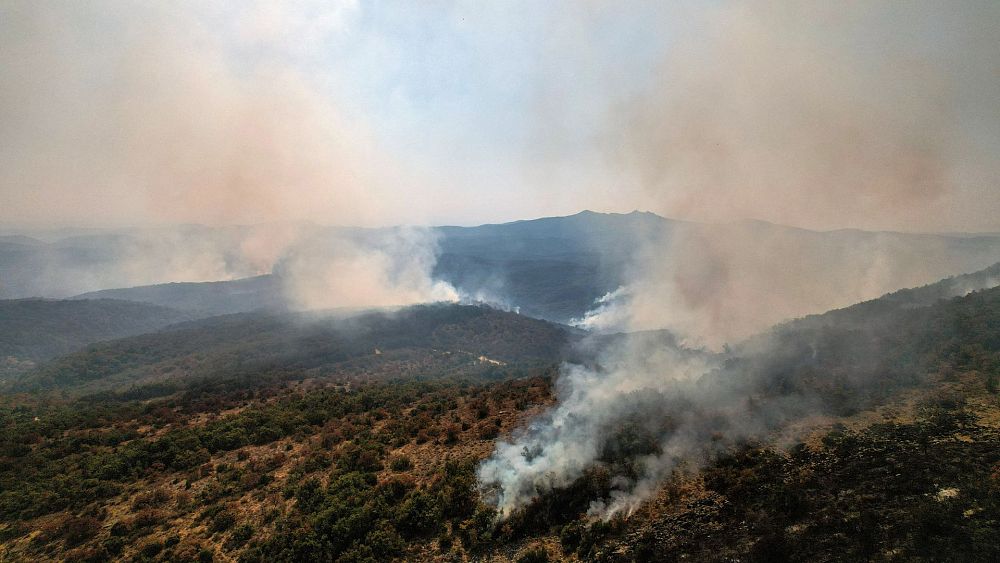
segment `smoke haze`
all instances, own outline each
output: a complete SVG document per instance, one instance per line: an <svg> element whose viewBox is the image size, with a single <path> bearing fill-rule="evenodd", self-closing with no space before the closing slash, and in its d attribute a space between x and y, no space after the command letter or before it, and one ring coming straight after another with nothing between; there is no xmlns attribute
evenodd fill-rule
<svg viewBox="0 0 1000 563"><path fill-rule="evenodd" d="M1000 19L996 3L964 2L958 4L869 2L828 5L762 0L727 2L685 12L691 20L659 64L649 86L610 116L604 141L611 160L642 187L652 208L687 218L724 222L713 227L683 223L663 236L648 239L636 253L624 286L600 299L579 325L604 331L667 328L691 347L731 345L780 321L876 297L896 283L926 284L926 273L951 259L947 245L932 242L916 253L891 232L868 238L840 232L835 245L817 241L818 234L745 219L752 218L824 229L887 226L928 231L983 216L973 202L981 201L995 213L1000 170L989 154L997 149L1000 50L992 39ZM763 437L780 422L809 411L816 397L800 392L785 394L766 404L750 404L753 375L740 369L719 378L717 366L643 338L612 342L593 365L565 365L557 385L558 404L499 445L478 471L482 491L504 517L553 489L567 487L595 466L631 462L635 468L613 478L610 498L595 499L591 514L604 517L638 507L676 467L703 462L713 453L741 439ZM655 447L609 459L603 453L620 445L614 432L632 424L648 432ZM754 357L773 360L780 371L781 343L762 337L754 341ZM872 382L866 379L849 382L850 392L860 392Z"/></svg>
<svg viewBox="0 0 1000 563"><path fill-rule="evenodd" d="M278 267L291 306L300 309L323 309L364 306L389 307L415 304L431 301L458 301L458 292L449 283L432 279L432 272L437 256L436 234L428 229L398 228L378 232L364 237L337 236L315 239L293 249Z"/></svg>
<svg viewBox="0 0 1000 563"><path fill-rule="evenodd" d="M666 328L688 347L717 350L791 317L841 306L966 268L947 241L929 236L923 245L889 231L872 236L838 229L1000 231L1000 41L1000 4L988 0L812 3L772 0L706 2L528 2L487 6L477 1L371 4L354 2L92 2L10 0L0 7L0 220L11 226L113 226L146 232L135 238L77 237L70 251L46 249L53 273L36 283L56 296L126 283L221 280L277 271L294 308L383 306L459 298L455 289L432 278L439 251L437 233L421 227L391 227L364 235L327 226L382 226L488 221L571 213L586 207L608 210L646 209L691 222L640 239L613 261L624 283L579 320L581 325L606 331ZM748 412L741 390L717 379L700 387L714 357L662 346L656 339L637 339L598 352L601 366L567 366L558 384L560 403L496 450L479 477L505 515L544 491L570 483L599 460L610 431L626 413L657 429L669 411L671 430L641 473L594 513L605 515L634 507L681 461L704 458L709 429L731 439L758 434L811 400L796 394L771 410ZM481 297L516 308L499 283L484 285Z"/></svg>
<svg viewBox="0 0 1000 563"><path fill-rule="evenodd" d="M306 57L286 35L308 28L318 36L335 32L351 6L338 11L303 4L287 10L262 4L239 14L231 24L229 7L182 2L167 5L119 1L102 3L52 2L12 2L0 9L3 43L0 53L0 120L3 124L0 169L4 217L19 224L164 225L181 221L220 225L256 223L255 227L146 229L121 238L99 239L114 256L103 262L78 264L57 251L47 254L50 285L43 294L67 295L109 287L180 281L224 280L270 272L283 259L290 304L297 307L401 305L453 296L429 278L435 255L433 236L424 229L394 230L375 245L340 236L323 237L318 228L291 221L310 219L327 224L380 224L403 204L392 188L407 179L395 174L392 159L378 149L367 124L350 113L318 75L307 72ZM236 47L260 49L265 55L252 58L230 52ZM225 41L227 25L238 40Z"/></svg>
<svg viewBox="0 0 1000 563"><path fill-rule="evenodd" d="M956 4L872 2L825 5L768 0L726 2L687 14L693 21L656 69L651 86L625 107L608 130L624 169L633 172L661 211L699 220L729 220L748 217L817 229L856 228L927 230L976 221L975 201L985 203L995 213L998 164L986 154L996 151L1000 126L994 103L1000 91L1000 49L993 40L1000 11L994 2L960 2Z"/></svg>

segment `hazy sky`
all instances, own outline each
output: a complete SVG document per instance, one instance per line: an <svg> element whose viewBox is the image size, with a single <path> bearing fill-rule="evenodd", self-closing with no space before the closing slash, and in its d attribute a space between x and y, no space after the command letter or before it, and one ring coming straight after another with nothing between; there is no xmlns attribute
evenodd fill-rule
<svg viewBox="0 0 1000 563"><path fill-rule="evenodd" d="M994 1L805 3L782 0L680 2L390 1L218 2L2 1L0 11L0 220L7 225L93 224L110 225L178 222L241 223L303 219L332 224L468 224L575 212L585 208L607 211L649 210L680 218L721 221L750 217L814 228L851 227L914 230L1000 230L1000 5Z"/></svg>

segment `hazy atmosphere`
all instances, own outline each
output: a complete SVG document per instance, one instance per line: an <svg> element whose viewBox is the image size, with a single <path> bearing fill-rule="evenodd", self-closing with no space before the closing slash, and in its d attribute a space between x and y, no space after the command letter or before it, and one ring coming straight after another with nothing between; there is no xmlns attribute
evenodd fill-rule
<svg viewBox="0 0 1000 563"><path fill-rule="evenodd" d="M997 6L994 2L862 2L836 6L768 0L723 2L496 2L335 2L5 2L2 7L0 99L3 151L0 182L3 221L13 225L134 225L188 222L223 224L299 220L348 225L473 224L573 213L585 208L606 211L647 210L678 219L718 221L752 218L807 228L927 231L1000 231L996 158L1000 142Z"/></svg>
<svg viewBox="0 0 1000 563"><path fill-rule="evenodd" d="M1000 3L988 0L803 2L787 0L581 1L38 1L0 0L0 561L750 561L998 561L1000 551Z"/></svg>

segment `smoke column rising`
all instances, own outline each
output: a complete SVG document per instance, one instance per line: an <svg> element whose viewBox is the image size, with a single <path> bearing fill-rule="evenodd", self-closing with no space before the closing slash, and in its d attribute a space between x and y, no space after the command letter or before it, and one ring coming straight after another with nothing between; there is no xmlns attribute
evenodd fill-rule
<svg viewBox="0 0 1000 563"><path fill-rule="evenodd" d="M428 300L454 299L454 291L429 278L436 256L436 238L426 229L388 229L376 240L342 236L301 222L308 219L320 224L384 224L392 217L407 216L407 223L420 224L419 205L399 189L420 184L416 174L401 174L397 161L380 148L367 122L355 113L334 86L334 72L314 62L324 45L334 43L358 10L353 2L245 3L172 2L167 4L114 0L83 3L57 0L50 2L6 2L0 8L0 136L0 192L3 218L31 225L75 223L133 227L122 235L106 237L100 260L91 265L68 251L46 253L46 295L66 296L96 289L178 281L214 281L267 273L282 263L290 305L300 308L399 305ZM178 222L199 222L213 227L151 227ZM217 227L251 223L253 227Z"/></svg>
<svg viewBox="0 0 1000 563"><path fill-rule="evenodd" d="M723 2L688 13L693 23L668 51L648 89L610 115L604 141L611 160L644 188L654 208L689 218L727 222L749 217L821 228L845 226L929 229L982 215L973 202L995 207L1000 172L995 157L1000 129L995 103L1000 93L1000 49L994 40L1000 9L990 2L805 4L780 0ZM678 464L699 463L741 438L761 437L784 420L808 412L817 398L797 392L763 403L750 401L752 380L720 378L712 363L642 338L624 340L601 353L595 365L565 365L556 383L557 405L499 444L479 469L482 496L505 517L555 488L566 487L596 465L629 462L638 468L633 476L617 476L608 499L594 499L592 514L604 517L636 508ZM738 220L713 229L690 226L650 240L638 251L627 285L603 298L580 323L591 328L629 330L667 327L689 345L715 347L735 342L784 319L877 296L889 280L920 279L929 255L910 256L890 232L876 239L873 247L843 247L822 249L808 243L809 232ZM659 441L649 451L605 455L616 443L615 429L636 422ZM756 340L758 358L779 357L777 345L766 338ZM947 262L947 250L928 253ZM855 391L869 383L856 380Z"/></svg>

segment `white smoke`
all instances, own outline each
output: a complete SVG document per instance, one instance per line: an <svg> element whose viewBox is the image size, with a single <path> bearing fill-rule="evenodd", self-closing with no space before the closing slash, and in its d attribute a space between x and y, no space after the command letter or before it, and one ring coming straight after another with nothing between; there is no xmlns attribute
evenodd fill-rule
<svg viewBox="0 0 1000 563"><path fill-rule="evenodd" d="M401 227L374 231L344 232L316 238L294 248L280 266L280 273L290 306L299 309L325 309L343 307L388 307L409 305L424 302L459 301L458 292L449 283L433 279L432 273L437 257L437 234L434 230L412 227Z"/></svg>
<svg viewBox="0 0 1000 563"><path fill-rule="evenodd" d="M660 444L660 453L640 456L639 462L646 473L639 481L618 478L609 499L595 499L591 513L606 518L620 511L630 512L645 496L645 491L674 466L675 460L688 458L693 451L704 449L704 444L692 439L702 433L696 429L697 418L685 419L685 412L669 413L656 411L682 398L699 395L698 381L714 367L710 359L674 348L659 346L657 339L635 338L620 347L614 347L601 356L600 367L566 364L556 385L558 405L535 419L509 441L499 440L493 455L480 466L478 474L484 496L504 518L551 489L569 486L600 459L604 449L625 420L638 414L651 432L657 432L667 418L678 415L671 423L677 425L667 442Z"/></svg>
<svg viewBox="0 0 1000 563"><path fill-rule="evenodd" d="M593 308L584 313L583 317L571 319L570 324L583 329L605 332L628 330L629 326L628 302L631 295L630 289L625 286L620 286L613 291L609 292L595 300Z"/></svg>
<svg viewBox="0 0 1000 563"><path fill-rule="evenodd" d="M750 218L823 228L889 226L922 231L978 216L980 212L951 205L961 200L995 207L996 159L982 158L996 142L981 132L996 131L997 43L986 41L998 18L996 2L801 3L784 0L735 0L692 11L685 33L671 35L665 59L651 74L648 88L609 114L605 144L625 177L632 177L648 194L653 209L690 219L722 222L721 228L687 227L640 249L623 288L604 297L578 324L600 330L668 328L689 344L721 348L785 319L869 299L899 287L929 282L928 273L955 265L945 240L920 247L886 232L873 238L844 230L829 235L740 220ZM602 460L602 451L624 424L670 427L656 433L655 448L616 456L639 464L633 475L619 475L608 499L595 499L593 514L605 516L630 509L654 492L662 477L682 461L699 462L715 449L742 437L759 437L778 420L809 405L813 398L801 392L778 396L764 406L751 400L751 388L721 378L700 360L651 343L630 344L628 339L607 351L595 366L565 365L557 382L558 404L499 446L478 472L484 498L506 516L554 488L567 486ZM766 349L756 352L763 357L777 353Z"/></svg>

